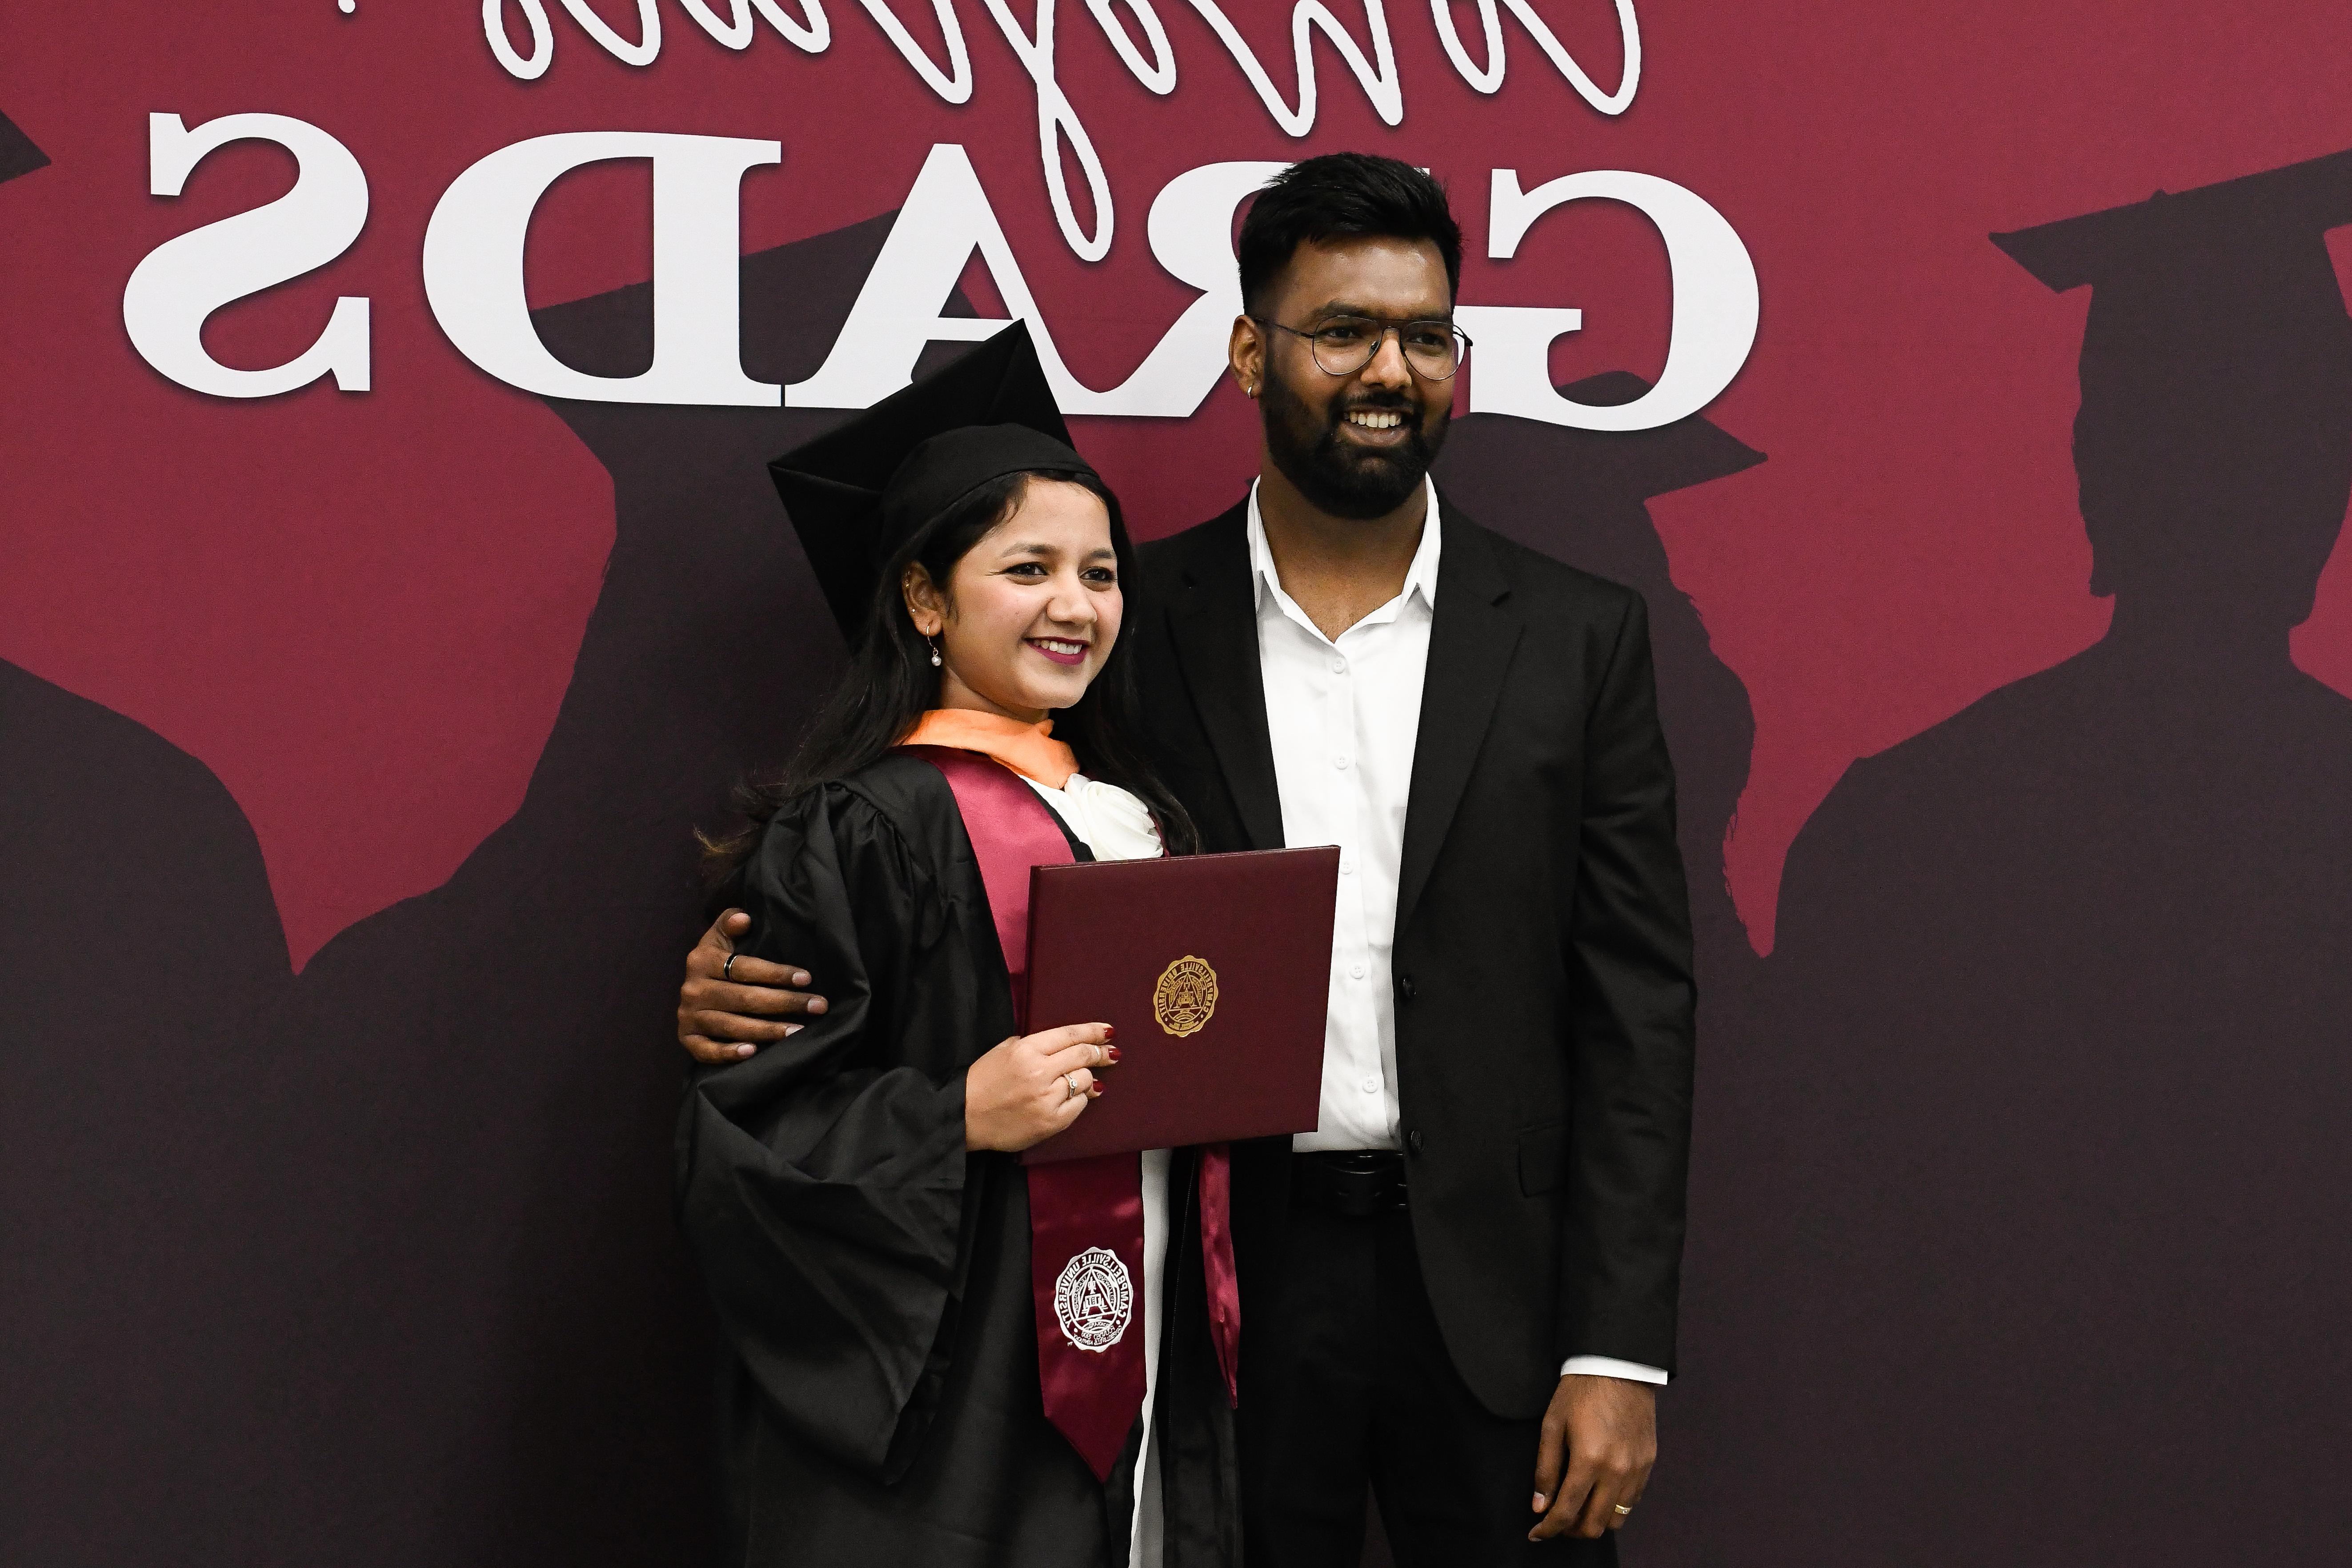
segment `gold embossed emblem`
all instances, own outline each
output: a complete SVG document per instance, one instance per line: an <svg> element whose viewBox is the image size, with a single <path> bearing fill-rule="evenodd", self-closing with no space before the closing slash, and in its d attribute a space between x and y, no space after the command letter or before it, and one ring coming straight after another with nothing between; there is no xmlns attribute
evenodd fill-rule
<svg viewBox="0 0 2352 1568"><path fill-rule="evenodd" d="M1188 954L1171 963L1160 976L1154 994L1154 1015L1164 1032L1178 1037L1192 1036L1204 1027L1213 1015L1219 994L1216 972L1203 959Z"/></svg>

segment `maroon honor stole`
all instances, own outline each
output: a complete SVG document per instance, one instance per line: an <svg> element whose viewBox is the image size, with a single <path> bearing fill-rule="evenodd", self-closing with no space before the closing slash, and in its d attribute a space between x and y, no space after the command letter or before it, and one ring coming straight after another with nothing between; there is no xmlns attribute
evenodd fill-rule
<svg viewBox="0 0 2352 1568"><path fill-rule="evenodd" d="M1143 1203L1139 1153L1022 1166L1029 1197L1033 1295L1044 1411L1101 1479L1108 1479L1141 1410L1146 1394ZM1017 1026L1026 1031L1026 969L1030 871L1038 865L1069 864L1074 858L1056 816L1018 774L980 752L919 744L906 749L939 767L953 793L975 853L1011 984ZM1228 1218L1230 1178L1227 1150L1203 1151L1200 1179L1203 1245L1213 1333L1230 1399L1234 1392L1239 1315Z"/></svg>

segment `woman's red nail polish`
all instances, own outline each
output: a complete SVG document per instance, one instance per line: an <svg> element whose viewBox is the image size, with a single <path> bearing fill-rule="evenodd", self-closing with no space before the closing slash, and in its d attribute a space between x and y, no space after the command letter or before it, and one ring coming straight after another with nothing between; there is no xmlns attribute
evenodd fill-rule
<svg viewBox="0 0 2352 1568"><path fill-rule="evenodd" d="M1105 1037L1106 1042L1116 1039L1116 1029L1114 1026L1105 1025Z"/></svg>
<svg viewBox="0 0 2352 1568"><path fill-rule="evenodd" d="M1106 1061L1116 1064L1120 1058L1121 1054L1117 1047L1108 1045L1106 1048Z"/></svg>

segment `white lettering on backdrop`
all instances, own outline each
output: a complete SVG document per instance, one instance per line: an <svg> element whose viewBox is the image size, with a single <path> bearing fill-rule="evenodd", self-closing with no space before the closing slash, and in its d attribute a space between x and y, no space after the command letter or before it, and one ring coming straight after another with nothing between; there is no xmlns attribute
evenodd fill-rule
<svg viewBox="0 0 2352 1568"><path fill-rule="evenodd" d="M1581 310L1547 308L1457 306L1456 317L1474 342L1469 410L1503 413L1579 428L1616 432L1655 428L1698 412L1727 388L1747 361L1759 320L1759 289L1752 260L1731 225L1711 205L1678 184L1653 175L1623 171L1592 171L1564 176L1522 194L1516 171L1496 169L1492 175L1487 256L1494 260L1510 258L1537 218L1574 200L1613 200L1635 206L1655 226L1666 247L1673 299L1667 360L1651 391L1631 403L1612 406L1581 405L1558 395L1550 383L1548 349L1557 335L1581 328Z"/></svg>
<svg viewBox="0 0 2352 1568"><path fill-rule="evenodd" d="M932 148L826 360L810 378L788 387L785 400L794 406L862 408L908 384L921 351L929 342L984 340L1008 321L941 314L974 250L1013 318L1027 320L1058 403L1066 413L1182 417L1194 411L1224 370L1227 331L1241 309L1237 267L1229 240L1233 213L1239 203L1285 165L1272 163L1220 163L1188 171L1169 183L1153 204L1146 226L1153 258L1172 277L1201 292L1136 370L1116 388L1100 392L1086 387L1067 370L965 151L955 144Z"/></svg>
<svg viewBox="0 0 2352 1568"><path fill-rule="evenodd" d="M740 181L748 171L781 162L780 142L674 133L611 132L537 137L494 152L463 172L443 195L427 226L422 267L428 305L455 348L488 374L532 393L594 401L750 406L864 407L908 384L928 342L985 339L1006 321L942 314L975 252L1013 316L1029 321L1061 407L1073 414L1183 418L1196 409L1224 371L1227 331L1241 304L1230 220L1239 202L1284 165L1246 161L1210 163L1178 175L1157 196L1146 223L1150 253L1169 275L1199 292L1139 365L1115 388L1089 389L1069 372L964 148L940 143L929 155L826 359L810 378L787 388L750 379L740 361ZM355 159L326 132L282 116L237 114L186 131L174 114L151 117L152 189L174 195L205 153L237 139L263 137L296 152L296 186L279 200L168 240L139 264L125 290L124 317L133 345L159 372L187 387L228 398L290 392L331 373L347 392L368 387L367 300L341 299L324 333L301 357L268 371L232 371L205 354L197 334L212 310L331 262L356 237L368 210L365 179ZM1516 171L1494 171L1487 255L1508 259L1541 216L1577 200L1619 200L1643 211L1665 241L1674 301L1666 363L1651 393L1621 407L1579 405L1553 390L1546 363L1552 341L1582 326L1581 309L1461 305L1456 313L1477 344L1469 365L1470 408L1600 431L1654 428L1701 409L1731 383L1752 348L1759 312L1754 265L1732 226L1700 196L1659 177L1617 170L1574 174L1522 192ZM639 158L652 164L654 363L635 377L593 376L556 361L533 330L524 287L524 249L531 212L559 175L589 162Z"/></svg>
<svg viewBox="0 0 2352 1568"><path fill-rule="evenodd" d="M740 366L740 183L748 170L782 162L781 142L686 134L604 131L536 137L499 150L468 167L444 193L427 226L422 258L427 304L452 343L476 365L504 382L541 395L588 400L751 406L778 405L782 388L749 379ZM541 197L560 175L588 163L644 158L653 166L653 247L654 360L646 371L632 378L596 377L566 366L546 350L530 321L523 258L529 221Z"/></svg>
<svg viewBox="0 0 2352 1568"><path fill-rule="evenodd" d="M226 398L264 397L295 390L330 373L343 392L365 392L370 386L369 300L362 297L339 297L323 331L306 353L278 367L249 372L221 365L202 346L202 327L211 313L234 301L325 266L350 247L363 227L370 202L364 172L348 149L323 130L289 117L255 113L218 117L190 132L177 114L150 114L151 194L176 198L197 163L219 147L242 140L270 141L292 153L299 169L293 188L272 202L175 237L144 257L127 280L122 304L125 330L136 351L156 370L183 386Z"/></svg>
<svg viewBox="0 0 2352 1568"><path fill-rule="evenodd" d="M1037 101L1041 164L1062 235L1076 255L1090 262L1107 255L1116 225L1110 184L1077 112L1058 83L1055 61L1055 0L1037 0L1034 31L1023 30L1007 0L983 2L1032 80ZM1383 123L1395 127L1404 118L1403 90L1382 0L1363 0L1368 53L1322 0L1296 0L1289 18L1297 103L1288 104L1267 69L1216 0L1186 0L1218 37L1276 125L1295 139L1309 135L1318 116L1318 80L1313 44L1318 32L1337 51ZM1567 49L1527 0L1476 0L1486 58L1483 66L1472 61L1453 20L1453 0L1430 0L1433 20L1448 60L1474 90L1491 95L1502 86L1508 62L1497 4L1507 10L1583 100L1601 113L1619 116L1630 107L1639 85L1643 53L1633 0L1612 0L1623 57L1619 86L1605 92ZM861 5L909 66L943 101L961 105L971 100L975 85L969 52L954 0L931 0L948 63L944 70L929 58L887 0L861 0ZM499 66L519 79L536 79L551 66L556 44L545 0L482 0L485 38ZM814 54L829 49L832 35L821 0L803 0L801 19L790 17L772 0L732 0L732 16L722 21L703 0L678 0L697 25L722 46L740 52L752 41L751 7L798 49ZM1100 29L1128 68L1149 91L1164 96L1176 87L1178 68L1172 46L1150 0L1121 0L1152 47L1149 62L1108 0L1086 0ZM622 64L643 68L659 57L663 37L656 0L638 0L637 37L626 39L583 0L559 1L590 39ZM1070 197L1059 152L1065 138L1086 175L1094 218L1091 230L1080 223ZM530 54L518 54L507 31L504 8L511 2L531 35Z"/></svg>

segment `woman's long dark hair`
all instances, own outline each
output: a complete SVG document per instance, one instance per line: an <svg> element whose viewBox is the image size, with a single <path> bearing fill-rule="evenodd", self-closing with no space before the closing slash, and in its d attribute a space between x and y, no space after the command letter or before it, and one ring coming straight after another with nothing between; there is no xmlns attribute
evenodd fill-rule
<svg viewBox="0 0 2352 1568"><path fill-rule="evenodd" d="M1128 633L1139 612L1134 552L1117 499L1099 479L1086 471L1040 469L1006 475L977 488L925 526L885 567L848 668L780 776L739 785L732 803L747 826L724 838L703 837L706 868L714 881L722 879L751 853L766 824L783 805L818 785L851 775L887 754L938 700L941 671L931 663L932 647L917 630L906 608L901 584L909 566L920 564L944 597L960 560L1016 510L1033 479L1073 482L1095 495L1106 507L1124 602L1121 632L1078 703L1056 714L1055 735L1073 746L1087 774L1122 786L1140 797L1156 819L1170 853L1196 851L1198 835L1181 805L1152 772L1139 742L1140 703Z"/></svg>

